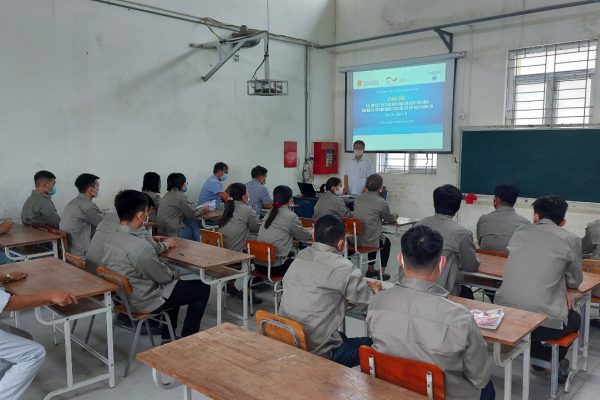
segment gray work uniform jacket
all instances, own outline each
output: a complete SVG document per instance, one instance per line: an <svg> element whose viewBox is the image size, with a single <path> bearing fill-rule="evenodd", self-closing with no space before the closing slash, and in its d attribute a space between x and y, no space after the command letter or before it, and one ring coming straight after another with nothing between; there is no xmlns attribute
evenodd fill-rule
<svg viewBox="0 0 600 400"><path fill-rule="evenodd" d="M487 346L471 314L466 308L447 299L448 292L436 283L412 278L405 278L392 288L383 291L374 296L369 305L367 316L368 331L373 340L373 347L379 352L393 356L416 360L437 365L445 372L446 399L479 399L481 391L490 381L490 369L488 358Z"/></svg>
<svg viewBox="0 0 600 400"><path fill-rule="evenodd" d="M134 312L142 313L154 311L159 307L169 298L177 281L175 273L168 265L160 261L153 246L147 240L146 228L134 229L126 225L119 225L116 232L112 234L104 244L103 249L102 264L128 278L133 291L129 297L130 306Z"/></svg>
<svg viewBox="0 0 600 400"><path fill-rule="evenodd" d="M351 217L352 215L343 199L338 196L330 191L325 191L319 198L314 208L314 212L312 218L317 219L325 215L331 214L335 215L339 217Z"/></svg>
<svg viewBox="0 0 600 400"><path fill-rule="evenodd" d="M180 229L184 227L184 219L192 219L203 213L202 209L197 207L195 204L190 202L184 192L177 189L170 189L161 200L161 203L157 213L157 228L160 235L172 237L176 237Z"/></svg>
<svg viewBox="0 0 600 400"><path fill-rule="evenodd" d="M362 233L358 235L358 245L368 247L379 247L379 241L383 239L382 228L382 223L392 223L396 222L396 216L390 212L389 204L376 192L365 192L355 199L353 216L361 221L362 227Z"/></svg>
<svg viewBox="0 0 600 400"><path fill-rule="evenodd" d="M309 241L312 236L310 232L304 229L297 215L285 206L279 208L276 216L267 229L264 222L260 227L257 240L262 242L271 243L275 246L276 256L275 266L283 264L286 260L292 248L293 240L305 241ZM265 215L265 223L274 209Z"/></svg>
<svg viewBox="0 0 600 400"><path fill-rule="evenodd" d="M80 194L68 203L64 210L62 218L59 225L60 229L68 234L69 244L69 252L77 256L85 257L97 225L102 221L104 214L93 201L89 199L83 194Z"/></svg>
<svg viewBox="0 0 600 400"><path fill-rule="evenodd" d="M50 195L34 190L33 190L29 198L25 202L22 208L21 217L22 223L28 225L46 225L58 229L60 224L60 218Z"/></svg>
<svg viewBox="0 0 600 400"><path fill-rule="evenodd" d="M441 214L436 214L420 221L415 225L425 225L438 231L442 236L444 241L442 253L447 259L446 265L438 279L437 283L453 294L458 294L460 289L454 284L462 282L461 270L472 272L477 271L479 265L479 261L476 255L472 232L454 221L453 217Z"/></svg>
<svg viewBox="0 0 600 400"><path fill-rule="evenodd" d="M508 244L512 236L517 229L522 226L530 223L526 218L517 213L513 207L501 206L491 213L483 215L479 218L477 225L477 238L480 248L490 250L506 252Z"/></svg>
<svg viewBox="0 0 600 400"><path fill-rule="evenodd" d="M257 235L259 229L258 220L252 209L241 201L234 201L234 211L232 216L223 227L219 228L223 238L224 242L223 246L228 249L243 252L245 243L249 238L251 234Z"/></svg>
<svg viewBox="0 0 600 400"><path fill-rule="evenodd" d="M574 234L558 226L552 221L548 219L542 219L538 223L521 227L515 232L508 246L509 254L508 260L504 271L503 282L496 295L495 303L544 314L550 317L541 325L555 329L562 329L568 318L568 310L566 298L567 287L576 289L581 283L583 278L581 263L581 240Z"/></svg>
<svg viewBox="0 0 600 400"><path fill-rule="evenodd" d="M584 237L582 241L582 250L583 254L589 255L592 259L596 260L600 260L600 219L591 222L587 225ZM600 287L592 290L593 296L600 297Z"/></svg>
<svg viewBox="0 0 600 400"><path fill-rule="evenodd" d="M154 222L156 222L157 215L157 211L159 207L161 199L160 193L157 193L149 191L144 191L142 192L146 194L150 197L151 197L154 202L156 206L156 208L149 216L149 221Z"/></svg>
<svg viewBox="0 0 600 400"><path fill-rule="evenodd" d="M361 272L353 263L344 257L334 248L322 243L316 243L298 253L283 279L283 292L280 309L281 315L296 320L302 324L308 339L308 351L330 359L331 351L343 343L338 329L345 316L346 301L358 305L367 305L372 296L372 291L363 279Z"/></svg>

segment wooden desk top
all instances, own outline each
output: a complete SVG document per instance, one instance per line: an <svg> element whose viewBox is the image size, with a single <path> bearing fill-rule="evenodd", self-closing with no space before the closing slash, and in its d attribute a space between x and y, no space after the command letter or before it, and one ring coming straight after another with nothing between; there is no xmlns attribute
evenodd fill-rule
<svg viewBox="0 0 600 400"><path fill-rule="evenodd" d="M20 246L48 242L61 239L61 236L53 234L27 226L15 223L9 232L0 235L0 248Z"/></svg>
<svg viewBox="0 0 600 400"><path fill-rule="evenodd" d="M485 341L496 342L514 347L520 340L539 326L547 317L543 314L521 310L514 308L462 298L455 296L449 296L449 300L463 305L469 309L477 309L488 310L502 308L504 311L504 317L497 330L484 329L480 329Z"/></svg>
<svg viewBox="0 0 600 400"><path fill-rule="evenodd" d="M243 399L248 400L270 400L284 398L291 400L307 399L318 400L415 399L426 399L420 395L325 359L294 347L226 323L191 336L136 354L139 360L175 380L215 400Z"/></svg>
<svg viewBox="0 0 600 400"><path fill-rule="evenodd" d="M30 261L26 261L2 266L2 273L8 273L16 271L21 271L28 274L27 278L19 281L3 284L4 288L11 293L17 295L30 295L37 294L44 291L65 291L73 293L79 298L89 297L105 293L106 292L119 290L117 286L87 272L53 257L46 257Z"/></svg>
<svg viewBox="0 0 600 400"><path fill-rule="evenodd" d="M208 211L196 217L197 220L219 220L223 214L223 210L218 210Z"/></svg>
<svg viewBox="0 0 600 400"><path fill-rule="evenodd" d="M240 263L243 261L252 259L255 257L244 253L218 247L186 239L174 237L177 247L170 249L168 252L161 254L161 257L192 267L203 269L208 269L216 267L231 265Z"/></svg>

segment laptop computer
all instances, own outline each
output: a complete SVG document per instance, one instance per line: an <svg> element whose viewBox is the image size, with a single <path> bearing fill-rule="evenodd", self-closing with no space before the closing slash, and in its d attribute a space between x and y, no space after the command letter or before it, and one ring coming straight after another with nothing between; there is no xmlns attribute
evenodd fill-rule
<svg viewBox="0 0 600 400"><path fill-rule="evenodd" d="M317 194L313 185L310 183L297 182L300 191L303 197L317 198Z"/></svg>

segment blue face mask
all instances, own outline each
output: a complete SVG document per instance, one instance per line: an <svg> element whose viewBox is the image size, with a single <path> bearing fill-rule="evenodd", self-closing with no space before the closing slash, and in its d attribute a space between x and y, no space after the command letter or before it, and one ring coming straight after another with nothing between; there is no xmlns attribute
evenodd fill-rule
<svg viewBox="0 0 600 400"><path fill-rule="evenodd" d="M184 191L184 193L188 191L188 186L186 185L185 184L182 190L183 193Z"/></svg>
<svg viewBox="0 0 600 400"><path fill-rule="evenodd" d="M228 173L224 173L220 178L220 181L226 181L227 177L228 177Z"/></svg>
<svg viewBox="0 0 600 400"><path fill-rule="evenodd" d="M50 196L52 196L56 194L57 190L56 186L54 186L48 194Z"/></svg>

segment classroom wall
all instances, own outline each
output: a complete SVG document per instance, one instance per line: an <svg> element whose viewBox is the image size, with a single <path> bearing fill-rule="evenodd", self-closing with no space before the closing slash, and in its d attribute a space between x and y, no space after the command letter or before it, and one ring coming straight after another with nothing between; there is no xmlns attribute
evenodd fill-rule
<svg viewBox="0 0 600 400"><path fill-rule="evenodd" d="M435 187L445 183L458 184L459 139L460 127L475 126L504 125L507 50L538 45L597 38L600 33L600 5L593 5L448 29L454 33L454 51L467 51L467 57L458 61L456 76L454 114L454 153L450 155L439 155L437 175L409 175L385 174L384 179L388 189L390 206L403 216L420 218L433 213L432 192ZM445 0L372 0L368 2L337 0L336 41L341 41L492 15L568 2L541 0ZM448 50L434 32L420 34L338 48L336 58L337 67L412 58L444 53ZM572 203L568 218L567 228L581 235L587 222L600 216L598 204ZM343 73L336 75L335 98L335 130L337 139L343 144L344 118L344 86ZM492 210L491 199L485 196L477 204L464 207L459 216L460 222L473 229L479 215ZM532 212L528 202L520 201L518 211L531 218ZM600 105L600 92L597 78L593 90L593 104ZM600 123L600 113L595 112L592 118L593 123Z"/></svg>
<svg viewBox="0 0 600 400"><path fill-rule="evenodd" d="M101 177L100 197L96 200L102 208L111 206L116 191L126 188L140 188L143 172L156 170L163 176L163 194L168 173L178 171L186 175L190 184L189 198L196 200L202 184L211 173L215 161L226 161L230 167L229 182L250 180L250 168L259 163L269 169L268 185L290 184L299 178L304 154L304 47L276 41L270 41L271 78L289 80L289 97L251 97L246 95L246 83L262 59L263 45L241 51L239 62L229 61L206 83L199 78L219 59L215 50L190 50L188 43L214 41L214 35L204 26L83 0L0 1L0 217L19 218L21 206L33 187L33 174L40 169L52 170L58 176L58 192L54 199L59 211L77 194L72 182L80 172L91 172ZM270 28L272 32L323 42L334 41L335 5L334 0L315 0L300 3L290 0L270 1ZM145 3L198 16L210 17L232 24L247 24L250 28L267 29L267 0L212 1L208 0L153 0ZM311 89L310 129L313 140L332 137L333 127L334 57L330 53L312 51L310 63ZM283 169L283 140L298 140L298 169ZM231 32L215 29L220 35L227 36Z"/></svg>

